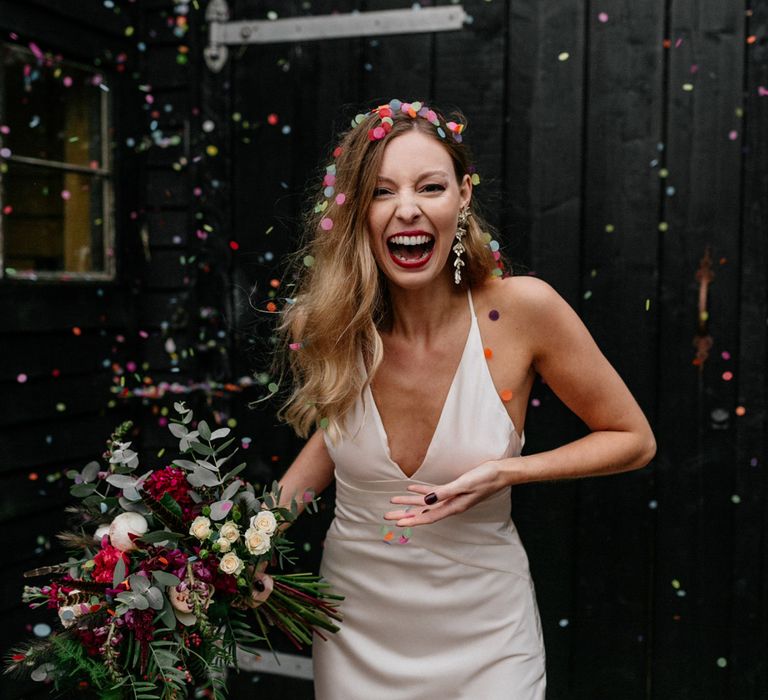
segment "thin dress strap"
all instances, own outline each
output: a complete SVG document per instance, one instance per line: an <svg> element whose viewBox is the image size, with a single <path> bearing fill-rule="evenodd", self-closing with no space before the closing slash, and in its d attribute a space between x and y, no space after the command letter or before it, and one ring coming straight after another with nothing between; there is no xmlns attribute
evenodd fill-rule
<svg viewBox="0 0 768 700"><path fill-rule="evenodd" d="M476 317L471 290L468 286L467 291L467 292L470 310L473 317Z"/></svg>

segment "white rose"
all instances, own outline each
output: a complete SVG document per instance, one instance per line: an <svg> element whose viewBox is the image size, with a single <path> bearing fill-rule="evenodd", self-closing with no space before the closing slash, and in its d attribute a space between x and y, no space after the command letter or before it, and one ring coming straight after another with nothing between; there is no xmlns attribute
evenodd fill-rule
<svg viewBox="0 0 768 700"><path fill-rule="evenodd" d="M239 539L240 535L239 528L235 523L231 521L226 521L222 526L220 530L220 536L226 539L230 543L234 543Z"/></svg>
<svg viewBox="0 0 768 700"><path fill-rule="evenodd" d="M229 552L222 557L219 564L220 570L226 574L238 575L244 570L244 562L233 552Z"/></svg>
<svg viewBox="0 0 768 700"><path fill-rule="evenodd" d="M274 515L271 511L265 510L252 517L250 521L250 526L270 536L274 533L277 526L277 522Z"/></svg>
<svg viewBox="0 0 768 700"><path fill-rule="evenodd" d="M133 539L146 533L148 529L148 524L145 518L138 513L132 512L125 512L116 516L109 527L109 539L112 546L121 551L126 552L136 549Z"/></svg>
<svg viewBox="0 0 768 700"><path fill-rule="evenodd" d="M269 535L254 528L250 528L245 532L244 537L245 543L248 550L251 554L260 555L265 553L270 549L271 541Z"/></svg>
<svg viewBox="0 0 768 700"><path fill-rule="evenodd" d="M189 530L189 533L201 541L207 539L211 532L211 521L206 516L198 516L192 523Z"/></svg>
<svg viewBox="0 0 768 700"><path fill-rule="evenodd" d="M215 543L218 547L219 551L224 553L231 551L231 544L229 540L224 537L219 537Z"/></svg>

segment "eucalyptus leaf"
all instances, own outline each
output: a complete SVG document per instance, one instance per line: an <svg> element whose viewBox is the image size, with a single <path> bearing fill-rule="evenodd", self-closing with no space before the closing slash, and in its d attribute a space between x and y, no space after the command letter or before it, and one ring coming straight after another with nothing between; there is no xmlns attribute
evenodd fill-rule
<svg viewBox="0 0 768 700"><path fill-rule="evenodd" d="M189 443L189 447L195 452L202 455L209 456L215 454L215 450L212 448L199 442L194 441Z"/></svg>
<svg viewBox="0 0 768 700"><path fill-rule="evenodd" d="M146 576L138 574L134 574L129 577L129 584L132 591L138 594L144 594L150 587L150 581Z"/></svg>
<svg viewBox="0 0 768 700"><path fill-rule="evenodd" d="M141 500L141 496L136 488L132 486L128 487L123 487L123 497L132 502L136 502Z"/></svg>
<svg viewBox="0 0 768 700"><path fill-rule="evenodd" d="M95 461L91 461L84 467L81 473L81 477L84 483L88 483L94 481L97 477L100 470L100 464Z"/></svg>
<svg viewBox="0 0 768 700"><path fill-rule="evenodd" d="M193 418L193 414L190 410L183 416L182 420L182 424L186 425L192 422Z"/></svg>
<svg viewBox="0 0 768 700"><path fill-rule="evenodd" d="M113 576L113 588L117 588L120 584L125 579L126 573L126 566L124 561L121 556L117 561L114 569Z"/></svg>
<svg viewBox="0 0 768 700"><path fill-rule="evenodd" d="M212 487L220 484L218 476L208 470L198 466L193 473L189 474L187 479L194 487L206 486Z"/></svg>
<svg viewBox="0 0 768 700"><path fill-rule="evenodd" d="M188 433L188 429L184 425L177 423L169 423L168 428L172 435L177 438L181 438L185 437Z"/></svg>
<svg viewBox="0 0 768 700"><path fill-rule="evenodd" d="M178 586L182 581L176 576L168 572L156 570L152 572L152 576L156 582L160 585L167 586Z"/></svg>
<svg viewBox="0 0 768 700"><path fill-rule="evenodd" d="M135 598L135 594L131 592L126 591L122 591L115 596L115 599L131 607L133 604Z"/></svg>
<svg viewBox="0 0 768 700"><path fill-rule="evenodd" d="M227 486L221 496L222 501L230 499L238 491L241 486L243 482L239 480L235 480Z"/></svg>
<svg viewBox="0 0 768 700"><path fill-rule="evenodd" d="M206 421L201 420L198 424L197 428L200 435L204 440L209 441L211 440L212 434L210 429Z"/></svg>
<svg viewBox="0 0 768 700"><path fill-rule="evenodd" d="M70 490L71 495L79 498L83 498L88 496L94 493L97 489L97 485L93 483L80 483L82 484L77 484L71 487Z"/></svg>
<svg viewBox="0 0 768 700"><path fill-rule="evenodd" d="M149 608L149 602L147 598L143 595L136 595L134 599L133 605L132 607L139 610L145 610Z"/></svg>
<svg viewBox="0 0 768 700"><path fill-rule="evenodd" d="M179 459L175 459L172 464L188 470L193 470L196 466L195 462L189 460Z"/></svg>
<svg viewBox="0 0 768 700"><path fill-rule="evenodd" d="M164 623L168 628L172 629L176 627L176 618L173 607L171 606L170 601L166 598L164 598L162 611L160 613L160 617Z"/></svg>
<svg viewBox="0 0 768 700"><path fill-rule="evenodd" d="M246 468L247 464L244 462L235 467L225 475L224 480L226 481L234 477L240 473Z"/></svg>
<svg viewBox="0 0 768 700"><path fill-rule="evenodd" d="M215 430L211 433L211 440L215 440L223 438L230 434L231 430L227 427L223 427Z"/></svg>
<svg viewBox="0 0 768 700"><path fill-rule="evenodd" d="M140 540L149 544L155 544L160 545L172 541L177 542L182 536L178 534L165 531L154 531L146 533L139 538Z"/></svg>
<svg viewBox="0 0 768 700"><path fill-rule="evenodd" d="M121 489L129 487L134 487L138 481L136 477L127 475L113 474L106 478L107 483Z"/></svg>
<svg viewBox="0 0 768 700"><path fill-rule="evenodd" d="M163 608L164 598L162 591L158 588L153 586L146 591L145 595L150 607L156 610L160 610Z"/></svg>
<svg viewBox="0 0 768 700"><path fill-rule="evenodd" d="M185 406L184 402L174 402L174 409L180 414L185 414L190 412L190 409L189 409Z"/></svg>
<svg viewBox="0 0 768 700"><path fill-rule="evenodd" d="M55 664L48 662L42 664L33 670L29 677L34 681L39 682L48 680L52 675L55 669Z"/></svg>
<svg viewBox="0 0 768 700"><path fill-rule="evenodd" d="M230 500L221 500L211 504L210 509L210 516L211 520L217 521L225 519L230 513L234 502Z"/></svg>

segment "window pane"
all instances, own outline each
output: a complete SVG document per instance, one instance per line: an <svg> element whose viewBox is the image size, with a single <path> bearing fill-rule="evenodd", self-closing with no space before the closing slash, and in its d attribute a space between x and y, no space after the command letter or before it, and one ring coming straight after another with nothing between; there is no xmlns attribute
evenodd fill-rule
<svg viewBox="0 0 768 700"><path fill-rule="evenodd" d="M24 156L101 168L101 102L103 93L99 86L102 81L100 75L64 62L40 61L28 50L2 43L3 73L3 123L11 129L2 142L16 156Z"/></svg>
<svg viewBox="0 0 768 700"><path fill-rule="evenodd" d="M95 71L13 45L0 43L0 232L4 276L22 276L109 273L114 267L104 253L112 238L111 177L108 152L104 147L109 125L104 123L108 93L102 89L102 76Z"/></svg>
<svg viewBox="0 0 768 700"><path fill-rule="evenodd" d="M103 178L96 176L16 163L11 162L3 178L6 202L14 203L12 211L3 219L3 233L5 241L5 265L7 274L25 271L49 271L92 272L104 269L103 233Z"/></svg>

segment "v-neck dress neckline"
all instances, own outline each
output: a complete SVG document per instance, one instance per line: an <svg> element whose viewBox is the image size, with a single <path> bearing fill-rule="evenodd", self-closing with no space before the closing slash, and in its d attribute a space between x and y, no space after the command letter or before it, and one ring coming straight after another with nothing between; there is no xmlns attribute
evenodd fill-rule
<svg viewBox="0 0 768 700"><path fill-rule="evenodd" d="M406 479L416 479L428 463L432 449L438 438L447 413L446 409L454 397L457 381L467 358L473 335L476 329L477 321L471 297L471 293L468 289L468 297L470 316L470 323L461 356L452 377L449 388L442 405L438 419L423 459L415 471L410 475L406 474L400 465L392 458L389 437L372 391L370 384L366 387L367 397L370 403L371 412L387 458L400 477Z"/></svg>

